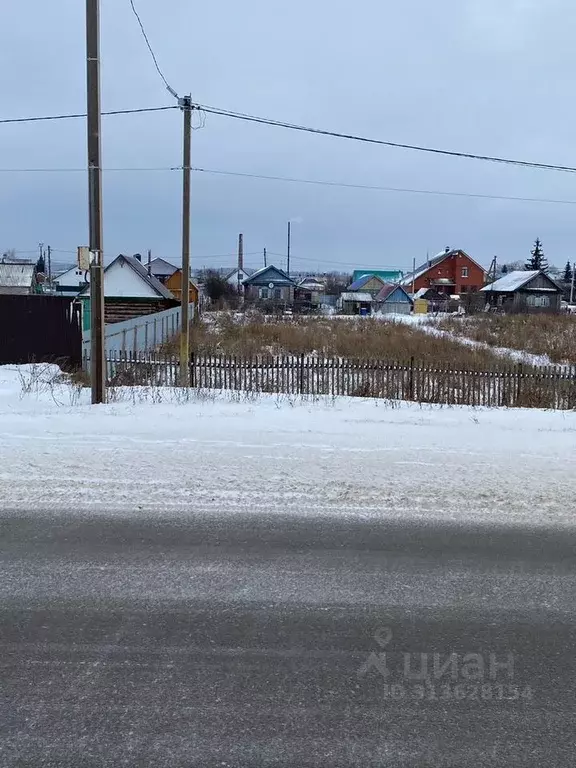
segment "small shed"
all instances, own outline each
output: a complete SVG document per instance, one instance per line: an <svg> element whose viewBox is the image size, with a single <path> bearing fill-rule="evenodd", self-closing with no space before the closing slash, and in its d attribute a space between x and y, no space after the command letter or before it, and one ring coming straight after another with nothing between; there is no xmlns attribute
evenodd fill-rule
<svg viewBox="0 0 576 768"><path fill-rule="evenodd" d="M341 294L340 299L342 313L351 315L370 314L372 310L373 300L372 294L367 292L352 291L348 291Z"/></svg>
<svg viewBox="0 0 576 768"><path fill-rule="evenodd" d="M381 313L406 314L410 314L413 306L413 302L410 296L401 286L393 284L386 284L376 296L374 302L376 310Z"/></svg>
<svg viewBox="0 0 576 768"><path fill-rule="evenodd" d="M563 290L543 270L516 270L508 273L491 284L481 289L481 293L485 296L487 306L493 308L499 308L507 312L560 312Z"/></svg>

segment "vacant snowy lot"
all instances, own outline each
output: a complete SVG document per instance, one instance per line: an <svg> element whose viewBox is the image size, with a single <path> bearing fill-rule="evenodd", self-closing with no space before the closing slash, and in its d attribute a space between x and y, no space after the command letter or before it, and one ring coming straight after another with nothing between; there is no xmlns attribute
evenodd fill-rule
<svg viewBox="0 0 576 768"><path fill-rule="evenodd" d="M540 524L573 522L576 487L576 413L425 407L410 404L346 398L305 401L269 395L253 399L222 395L179 401L178 394L167 390L146 393L138 390L125 391L120 402L95 408L87 404L89 393L74 391L70 386L36 384L22 393L22 368L0 367L0 492L5 515L26 508L42 513L59 509L78 515L115 511L121 516L231 514L251 512L406 518L496 520Z"/></svg>

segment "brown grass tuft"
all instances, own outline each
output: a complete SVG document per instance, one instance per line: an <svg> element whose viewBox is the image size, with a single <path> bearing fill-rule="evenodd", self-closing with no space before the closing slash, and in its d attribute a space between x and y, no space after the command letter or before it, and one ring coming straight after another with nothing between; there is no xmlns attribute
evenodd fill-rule
<svg viewBox="0 0 576 768"><path fill-rule="evenodd" d="M508 370L511 364L486 350L463 345L456 341L427 334L415 326L369 318L309 318L303 317L273 318L252 314L215 313L205 316L204 320L194 325L191 330L191 351L201 354L225 354L242 356L296 354L317 354L321 356L369 360L406 361L413 357L420 363L476 370ZM164 354L177 355L179 340L176 338L162 350Z"/></svg>

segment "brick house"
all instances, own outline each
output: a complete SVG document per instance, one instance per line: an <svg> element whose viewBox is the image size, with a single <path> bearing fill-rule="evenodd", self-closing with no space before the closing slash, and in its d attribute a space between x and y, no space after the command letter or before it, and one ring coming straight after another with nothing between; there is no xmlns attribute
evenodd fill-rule
<svg viewBox="0 0 576 768"><path fill-rule="evenodd" d="M417 268L414 274L409 273L401 281L401 285L410 292L414 283L414 291L431 288L435 289L438 293L452 295L462 295L478 291L485 285L485 270L466 253L460 249L447 249L431 258Z"/></svg>

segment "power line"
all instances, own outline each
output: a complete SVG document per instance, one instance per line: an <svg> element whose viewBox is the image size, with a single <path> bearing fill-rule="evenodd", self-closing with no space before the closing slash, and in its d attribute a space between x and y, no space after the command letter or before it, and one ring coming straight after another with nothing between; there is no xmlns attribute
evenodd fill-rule
<svg viewBox="0 0 576 768"><path fill-rule="evenodd" d="M196 104L195 107L207 113L245 121L327 136L354 141L446 156L484 161L540 169L570 172L576 172L576 167L549 164L506 158L454 151L370 138L362 136L315 128L247 114L204 105Z"/></svg>
<svg viewBox="0 0 576 768"><path fill-rule="evenodd" d="M67 114L62 114L42 116L38 116L14 118L0 118L0 124L19 123L24 123L82 118L87 118L87 113L71 113ZM176 109L178 105L170 105L166 106L115 110L101 112L103 116L131 114L148 113Z"/></svg>
<svg viewBox="0 0 576 768"><path fill-rule="evenodd" d="M391 187L337 182L289 177L273 176L193 167L193 171L210 174L233 176L258 179L336 187L384 192L416 194L486 199L523 202L546 203L576 205L576 200L562 200L542 198L534 198L498 195L478 193L472 193L449 191Z"/></svg>
<svg viewBox="0 0 576 768"><path fill-rule="evenodd" d="M217 169L209 169L197 167L192 167L192 171L199 173L263 180L324 186L339 188L386 192L391 193L456 197L517 202L568 205L576 205L576 200L541 198L499 195L484 193L473 193L444 190L430 190L424 189L392 187L300 178L247 173ZM86 168L0 168L0 173L86 173ZM182 166L163 166L161 167L145 167L137 168L131 167L105 168L102 172L163 172L182 171Z"/></svg>
<svg viewBox="0 0 576 768"><path fill-rule="evenodd" d="M485 193L473 193L444 190L434 190L380 186L331 181L267 175L193 167L191 171L213 175L223 175L243 178L315 185L372 191L380 191L392 193L421 194L425 195L458 197L480 199L535 203L572 205L576 205L576 200L498 195ZM0 173L85 173L87 168L0 168ZM162 166L160 167L127 167L105 168L102 172L165 172L182 171L182 166Z"/></svg>
<svg viewBox="0 0 576 768"><path fill-rule="evenodd" d="M291 256L291 260L305 262L309 264L325 264L341 266L345 266L357 269L357 262L346 262L336 261L332 259L319 259L315 257ZM389 265L382 265L377 269L405 270L407 266ZM282 253L272 252L268 250L266 254L286 259L286 253Z"/></svg>
<svg viewBox="0 0 576 768"><path fill-rule="evenodd" d="M138 22L140 29L149 51L156 69L164 84L169 93L175 98L178 99L178 95L174 89L170 86L160 67L156 56L150 42L139 14L136 8L133 0L129 0L133 12Z"/></svg>
<svg viewBox="0 0 576 768"><path fill-rule="evenodd" d="M576 167L543 163L454 151L377 139L315 128L231 111L199 104L193 104L192 108L203 112L251 122L321 135L384 146L459 158L471 159L530 168L576 173ZM72 113L66 114L24 117L20 118L0 118L0 124L23 123L80 118L86 117L86 113ZM176 109L179 105L170 105L161 107L115 110L102 112L103 116L113 115L145 113ZM171 88L159 69L161 76L171 94L176 95L175 91Z"/></svg>

